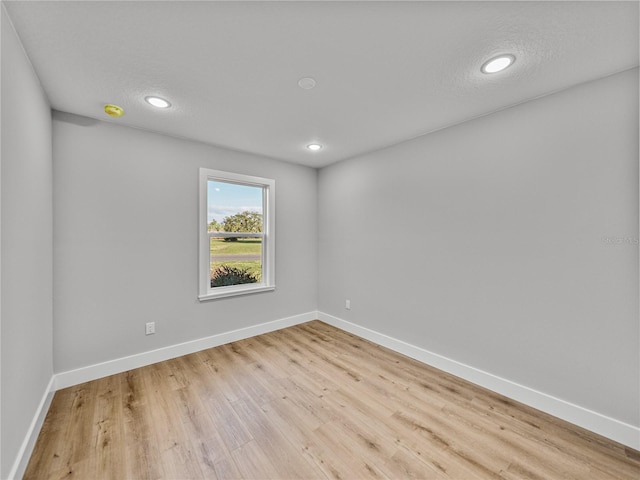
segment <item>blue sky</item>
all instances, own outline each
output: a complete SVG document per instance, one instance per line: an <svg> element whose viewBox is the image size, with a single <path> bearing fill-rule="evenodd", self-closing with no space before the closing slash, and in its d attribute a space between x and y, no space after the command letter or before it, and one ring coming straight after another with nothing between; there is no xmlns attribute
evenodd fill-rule
<svg viewBox="0 0 640 480"><path fill-rule="evenodd" d="M262 188L216 181L208 181L208 224L214 219L220 223L226 217L244 211L256 211L262 214Z"/></svg>

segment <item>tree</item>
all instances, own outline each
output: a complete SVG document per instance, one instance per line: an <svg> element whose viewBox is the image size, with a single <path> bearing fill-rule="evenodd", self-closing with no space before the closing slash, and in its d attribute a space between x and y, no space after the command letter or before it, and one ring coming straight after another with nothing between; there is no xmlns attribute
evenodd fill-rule
<svg viewBox="0 0 640 480"><path fill-rule="evenodd" d="M222 230L223 226L214 219L209 223L208 230L210 232L217 232Z"/></svg>
<svg viewBox="0 0 640 480"><path fill-rule="evenodd" d="M244 232L257 233L262 232L263 227L262 216L260 213L253 211L244 211L223 219L222 225L225 232ZM224 239L227 241L237 241L237 237L229 237Z"/></svg>

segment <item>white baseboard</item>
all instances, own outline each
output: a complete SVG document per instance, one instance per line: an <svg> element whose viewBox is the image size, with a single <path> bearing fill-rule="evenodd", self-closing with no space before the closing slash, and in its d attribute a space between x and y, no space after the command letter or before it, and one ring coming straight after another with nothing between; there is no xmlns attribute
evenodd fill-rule
<svg viewBox="0 0 640 480"><path fill-rule="evenodd" d="M22 478L24 474L35 445L37 438L43 424L53 397L54 389L54 376L52 376L35 413L34 417L29 427L8 476L9 479L13 479Z"/></svg>
<svg viewBox="0 0 640 480"><path fill-rule="evenodd" d="M596 433L640 451L640 428L636 427L538 391L434 353L413 345L322 312L318 312L318 319L324 322L429 365L549 414Z"/></svg>
<svg viewBox="0 0 640 480"><path fill-rule="evenodd" d="M56 390L159 362L236 341L317 319L317 311L305 313L239 329L154 350L112 360L69 371L58 373L53 375L31 423L8 477L12 480L23 476L54 394Z"/></svg>
<svg viewBox="0 0 640 480"><path fill-rule="evenodd" d="M133 355L112 360L60 373L55 375L54 389L57 390L89 381L185 355L217 346L277 330L309 321L317 319L317 311L305 313L235 330L214 335Z"/></svg>
<svg viewBox="0 0 640 480"><path fill-rule="evenodd" d="M324 322L481 386L599 434L640 451L640 428L633 426L483 371L410 344L322 312L313 311L297 315L158 349L56 374L52 377L35 414L9 475L9 479L22 478L53 396L56 390L195 352L318 319Z"/></svg>
<svg viewBox="0 0 640 480"><path fill-rule="evenodd" d="M58 373L53 375L34 416L9 474L9 479L13 480L23 476L54 394L57 390L125 371L185 355L231 342L248 338L302 323L317 319L317 312L313 311L231 331L138 354L112 360L69 371Z"/></svg>

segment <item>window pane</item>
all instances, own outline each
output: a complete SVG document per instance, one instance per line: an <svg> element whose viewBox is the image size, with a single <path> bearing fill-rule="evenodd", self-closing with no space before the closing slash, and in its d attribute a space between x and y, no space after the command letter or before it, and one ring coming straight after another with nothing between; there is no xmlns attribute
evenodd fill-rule
<svg viewBox="0 0 640 480"><path fill-rule="evenodd" d="M239 233L239 237L219 237L211 236L210 241L210 274L211 288L252 283L260 283L262 279L262 238L243 238L242 233L263 233L263 187L237 184L228 182L208 180L208 232L216 232Z"/></svg>
<svg viewBox="0 0 640 480"><path fill-rule="evenodd" d="M208 231L251 232L255 233L263 231L263 187L244 185L210 180L207 185L208 189Z"/></svg>
<svg viewBox="0 0 640 480"><path fill-rule="evenodd" d="M262 238L243 238L231 239L212 236L210 240L210 268L211 288L215 287L253 283L258 283L262 281Z"/></svg>

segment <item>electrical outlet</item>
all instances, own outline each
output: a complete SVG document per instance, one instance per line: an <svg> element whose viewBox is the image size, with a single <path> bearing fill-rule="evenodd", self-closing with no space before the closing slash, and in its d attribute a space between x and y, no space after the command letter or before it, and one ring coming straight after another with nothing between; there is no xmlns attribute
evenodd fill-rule
<svg viewBox="0 0 640 480"><path fill-rule="evenodd" d="M155 322L147 322L145 326L145 334L148 335L155 334Z"/></svg>
<svg viewBox="0 0 640 480"><path fill-rule="evenodd" d="M348 298L345 302L345 308L348 310L352 309L351 308L351 303L349 299Z"/></svg>

